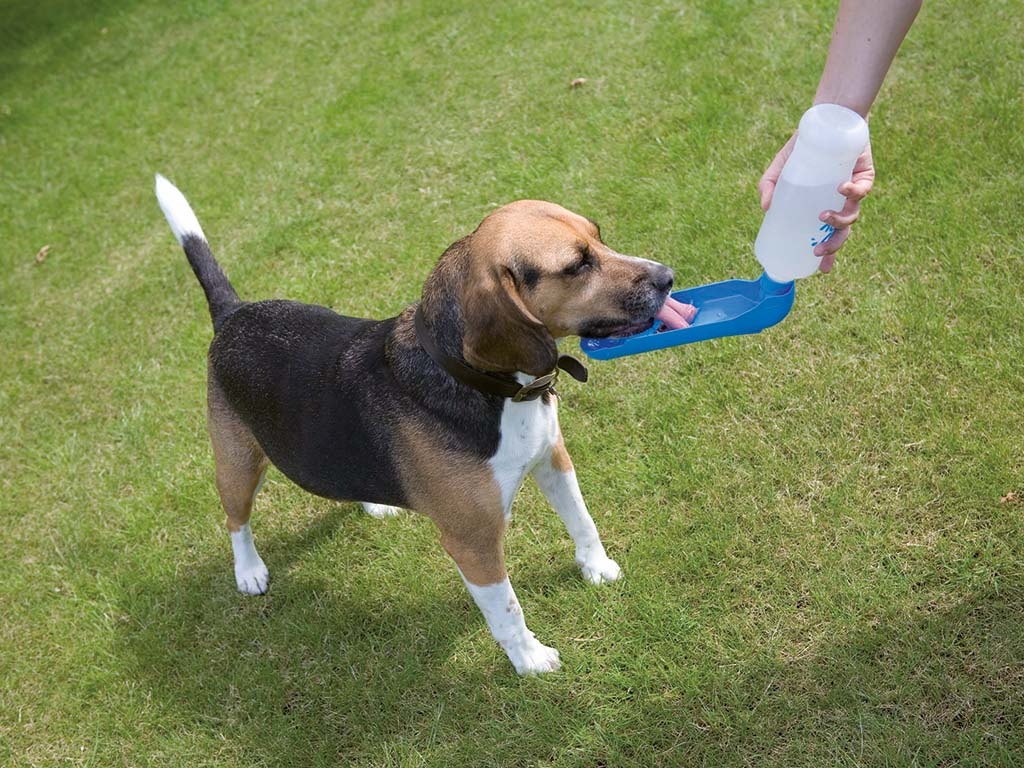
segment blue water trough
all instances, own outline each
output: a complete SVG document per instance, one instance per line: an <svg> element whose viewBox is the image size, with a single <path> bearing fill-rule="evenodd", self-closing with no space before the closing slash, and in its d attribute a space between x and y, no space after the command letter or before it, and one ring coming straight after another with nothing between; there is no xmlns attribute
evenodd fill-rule
<svg viewBox="0 0 1024 768"><path fill-rule="evenodd" d="M763 273L758 280L730 280L673 292L672 297L681 302L693 305L698 311L689 327L675 330L661 330L662 324L659 320L649 329L628 337L582 338L580 343L582 351L591 358L605 360L652 351L715 338L756 333L778 323L789 313L795 298L794 282L777 283Z"/></svg>

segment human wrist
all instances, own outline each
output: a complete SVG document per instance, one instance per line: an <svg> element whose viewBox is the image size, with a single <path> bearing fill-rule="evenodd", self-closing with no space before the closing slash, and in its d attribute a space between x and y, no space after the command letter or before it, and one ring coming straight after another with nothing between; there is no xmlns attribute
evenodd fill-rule
<svg viewBox="0 0 1024 768"><path fill-rule="evenodd" d="M837 104L858 113L862 118L867 119L874 99L862 94L844 92L839 89L832 89L825 86L819 86L812 103L812 106L826 103Z"/></svg>

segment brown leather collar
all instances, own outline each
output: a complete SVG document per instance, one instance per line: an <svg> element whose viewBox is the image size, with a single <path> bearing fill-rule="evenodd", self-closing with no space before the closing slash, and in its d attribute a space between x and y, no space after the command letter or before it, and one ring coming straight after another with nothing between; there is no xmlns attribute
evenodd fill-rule
<svg viewBox="0 0 1024 768"><path fill-rule="evenodd" d="M418 305L414 315L414 323L417 339L431 358L456 380L481 392L505 398L510 398L516 402L533 400L549 392L557 396L555 386L560 368L578 381L586 382L588 378L587 368L576 359L568 355L559 356L556 369L525 385L503 379L491 373L478 370L457 359L446 354L439 348L426 326Z"/></svg>

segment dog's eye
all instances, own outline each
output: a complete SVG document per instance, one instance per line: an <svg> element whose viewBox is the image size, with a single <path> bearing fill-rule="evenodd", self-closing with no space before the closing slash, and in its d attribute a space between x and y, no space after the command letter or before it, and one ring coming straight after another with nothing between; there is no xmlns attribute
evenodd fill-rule
<svg viewBox="0 0 1024 768"><path fill-rule="evenodd" d="M584 250L576 261L563 269L563 274L570 276L575 276L593 267L595 261L588 250Z"/></svg>

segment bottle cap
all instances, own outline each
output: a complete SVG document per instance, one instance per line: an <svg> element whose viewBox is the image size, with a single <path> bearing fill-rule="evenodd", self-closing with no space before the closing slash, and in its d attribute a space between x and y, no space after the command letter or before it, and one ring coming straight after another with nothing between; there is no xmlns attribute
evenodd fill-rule
<svg viewBox="0 0 1024 768"><path fill-rule="evenodd" d="M857 112L836 104L818 104L804 113L799 124L798 140L810 148L831 158L854 159L864 151L869 139L869 133L866 121Z"/></svg>

